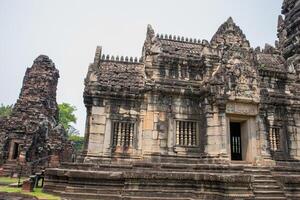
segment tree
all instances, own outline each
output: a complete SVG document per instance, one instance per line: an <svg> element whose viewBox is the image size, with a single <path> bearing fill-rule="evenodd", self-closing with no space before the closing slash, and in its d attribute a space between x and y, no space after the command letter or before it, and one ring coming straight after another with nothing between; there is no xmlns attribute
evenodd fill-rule
<svg viewBox="0 0 300 200"><path fill-rule="evenodd" d="M68 139L73 142L76 151L81 151L83 147L84 139L84 137L80 136L79 131L71 125L73 124L71 123L76 123L77 119L74 113L76 111L76 107L68 103L63 103L58 105L59 111L59 123L63 125L63 126L67 132L68 136Z"/></svg>
<svg viewBox="0 0 300 200"><path fill-rule="evenodd" d="M70 133L74 132L74 128L71 125L71 123L76 123L77 119L74 113L77 110L75 106L73 106L68 103L63 103L58 105L59 111L59 123L62 124L62 125L68 133Z"/></svg>
<svg viewBox="0 0 300 200"><path fill-rule="evenodd" d="M3 104L1 104L0 109L0 117L7 117L11 115L13 107L13 105L6 105L6 106Z"/></svg>

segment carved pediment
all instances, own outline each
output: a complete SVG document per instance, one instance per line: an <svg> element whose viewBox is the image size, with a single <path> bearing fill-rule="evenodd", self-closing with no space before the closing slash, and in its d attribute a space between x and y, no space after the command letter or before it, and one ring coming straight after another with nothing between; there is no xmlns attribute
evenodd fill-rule
<svg viewBox="0 0 300 200"><path fill-rule="evenodd" d="M258 78L256 70L253 66L246 65L242 63L236 63L231 66L231 67L227 72L227 78L228 82L227 82L229 99L232 100L241 100L259 102L259 95Z"/></svg>

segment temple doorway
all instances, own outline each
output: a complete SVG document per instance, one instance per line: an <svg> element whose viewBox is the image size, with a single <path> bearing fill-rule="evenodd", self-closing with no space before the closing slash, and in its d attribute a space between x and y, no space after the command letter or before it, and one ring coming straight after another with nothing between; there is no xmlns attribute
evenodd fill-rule
<svg viewBox="0 0 300 200"><path fill-rule="evenodd" d="M10 160L14 160L18 159L20 152L20 147L21 145L19 140L15 141L17 140L12 140L14 141L11 141L9 153L9 156Z"/></svg>
<svg viewBox="0 0 300 200"><path fill-rule="evenodd" d="M14 160L18 158L19 154L19 144L18 143L14 143L13 151L13 155L12 159L14 159Z"/></svg>
<svg viewBox="0 0 300 200"><path fill-rule="evenodd" d="M231 160L242 160L242 145L241 128L241 123L237 122L230 122L230 137L231 155Z"/></svg>

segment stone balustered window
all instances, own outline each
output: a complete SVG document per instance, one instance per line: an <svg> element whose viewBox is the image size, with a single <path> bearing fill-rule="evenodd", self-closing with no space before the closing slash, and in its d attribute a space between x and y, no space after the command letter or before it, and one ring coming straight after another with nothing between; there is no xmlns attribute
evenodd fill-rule
<svg viewBox="0 0 300 200"><path fill-rule="evenodd" d="M165 77L166 75L166 68L163 66L159 66L160 75L161 77Z"/></svg>
<svg viewBox="0 0 300 200"><path fill-rule="evenodd" d="M189 121L176 121L176 144L180 146L196 146L197 144L196 140L197 126L197 122Z"/></svg>
<svg viewBox="0 0 300 200"><path fill-rule="evenodd" d="M113 146L115 147L117 146L128 147L132 146L133 142L133 137L134 133L135 123L129 122L113 122Z"/></svg>
<svg viewBox="0 0 300 200"><path fill-rule="evenodd" d="M281 150L280 139L280 128L276 127L272 127L271 129L270 127L270 133L269 137L270 143L270 147L272 151L279 151Z"/></svg>
<svg viewBox="0 0 300 200"><path fill-rule="evenodd" d="M182 79L189 79L189 71L187 66L185 66L181 68L181 75Z"/></svg>
<svg viewBox="0 0 300 200"><path fill-rule="evenodd" d="M169 73L170 73L170 78L178 78L178 67L176 66L171 66Z"/></svg>

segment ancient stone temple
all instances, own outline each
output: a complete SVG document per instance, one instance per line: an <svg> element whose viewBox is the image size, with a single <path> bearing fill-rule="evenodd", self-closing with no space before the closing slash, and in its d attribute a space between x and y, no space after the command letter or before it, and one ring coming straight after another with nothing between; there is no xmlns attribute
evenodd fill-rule
<svg viewBox="0 0 300 200"><path fill-rule="evenodd" d="M46 167L53 158L52 163L62 160L68 161L71 156L73 149L71 144L67 139L66 133L62 126L58 125L58 109L56 101L56 91L59 75L59 73L54 64L47 56L42 55L36 58L31 68L27 69L23 82L23 86L19 98L14 106L11 116L0 120L0 134L1 140L0 149L1 161L5 163L4 168L7 174L17 171L17 166L22 165L24 170L33 170L39 167Z"/></svg>
<svg viewBox="0 0 300 200"><path fill-rule="evenodd" d="M101 46L97 48L94 61L89 67L85 81L84 102L87 109L85 143L85 148L81 159L76 164L66 163L59 168L48 169L45 190L74 198L100 199L259 199L300 199L300 79L299 32L300 0L285 0L283 6L284 19L281 15L278 21L278 40L275 47L267 44L263 49L253 49L242 30L230 18L221 25L210 41L186 38L178 36L156 34L150 25L148 27L141 59L104 55Z"/></svg>

